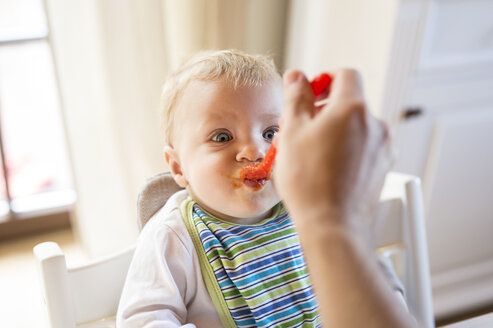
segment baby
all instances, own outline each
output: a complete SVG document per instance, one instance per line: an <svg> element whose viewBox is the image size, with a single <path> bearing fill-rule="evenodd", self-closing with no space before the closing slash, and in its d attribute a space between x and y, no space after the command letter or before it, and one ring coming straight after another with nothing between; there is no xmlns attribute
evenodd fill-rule
<svg viewBox="0 0 493 328"><path fill-rule="evenodd" d="M173 195L166 204L145 226L141 233L120 302L117 318L118 327L314 327L320 326L316 300L311 287L300 245L293 226L274 188L272 180L242 181L238 177L242 168L261 161L279 128L283 105L282 80L272 60L266 57L249 55L238 51L217 51L198 54L187 62L166 81L163 93L163 108L166 137L165 158L176 183L186 189Z"/></svg>

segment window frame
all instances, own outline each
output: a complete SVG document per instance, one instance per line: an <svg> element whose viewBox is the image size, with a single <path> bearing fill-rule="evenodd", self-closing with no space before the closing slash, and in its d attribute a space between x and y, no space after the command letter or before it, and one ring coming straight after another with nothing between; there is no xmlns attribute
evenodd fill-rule
<svg viewBox="0 0 493 328"><path fill-rule="evenodd" d="M12 204L13 200L10 192L9 179L4 150L3 135L1 124L2 120L1 116L2 110L0 102L0 161L3 172L3 178L5 185L5 194L8 207L8 212L0 218L0 241L28 235L38 234L44 232L67 228L71 228L71 221L70 217L75 203L75 191L73 191L74 200L60 206L48 207L21 213L12 210ZM14 38L8 38L0 39L0 47L25 43L41 41L47 42L54 68L54 77L59 99L60 97L60 89L58 75L56 71L57 67L54 61L52 46L49 39L48 29L36 33ZM59 105L62 106L62 101Z"/></svg>

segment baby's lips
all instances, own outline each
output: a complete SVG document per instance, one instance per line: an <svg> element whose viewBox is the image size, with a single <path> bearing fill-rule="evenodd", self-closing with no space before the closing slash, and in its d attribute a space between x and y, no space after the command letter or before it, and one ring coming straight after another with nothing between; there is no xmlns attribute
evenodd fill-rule
<svg viewBox="0 0 493 328"><path fill-rule="evenodd" d="M245 179L243 182L244 185L255 190L259 190L265 185L267 181L266 179L262 179L256 180Z"/></svg>

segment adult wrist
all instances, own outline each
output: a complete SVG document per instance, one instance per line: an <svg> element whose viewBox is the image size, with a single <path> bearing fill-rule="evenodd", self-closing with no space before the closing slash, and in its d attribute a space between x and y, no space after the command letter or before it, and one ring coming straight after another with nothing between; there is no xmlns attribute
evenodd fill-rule
<svg viewBox="0 0 493 328"><path fill-rule="evenodd" d="M343 211L338 207L334 207L327 204L321 204L314 206L309 206L299 207L295 206L291 207L287 204L290 215L298 229L301 231L305 230L312 231L315 227L330 230L335 228L340 229L349 230L353 229L353 223L354 219L351 214Z"/></svg>
<svg viewBox="0 0 493 328"><path fill-rule="evenodd" d="M288 208L291 217L296 227L299 236L302 243L311 243L315 244L321 241L325 244L325 240L330 239L336 242L341 242L360 245L357 247L365 247L368 240L368 225L364 225L364 218L360 217L357 213L349 213L341 211L338 207L334 207L324 204L325 205L310 208L303 211L297 211L296 208L292 209Z"/></svg>

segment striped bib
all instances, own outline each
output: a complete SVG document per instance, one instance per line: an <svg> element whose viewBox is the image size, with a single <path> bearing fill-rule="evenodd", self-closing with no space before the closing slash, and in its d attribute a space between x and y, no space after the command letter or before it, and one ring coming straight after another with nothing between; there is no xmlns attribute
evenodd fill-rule
<svg viewBox="0 0 493 328"><path fill-rule="evenodd" d="M204 281L224 327L321 327L317 303L313 292L299 241L293 225L283 206L279 204L274 208L272 216L255 225L243 225L226 222L216 218L202 210L192 199L188 198L181 205L182 215L197 252Z"/></svg>

